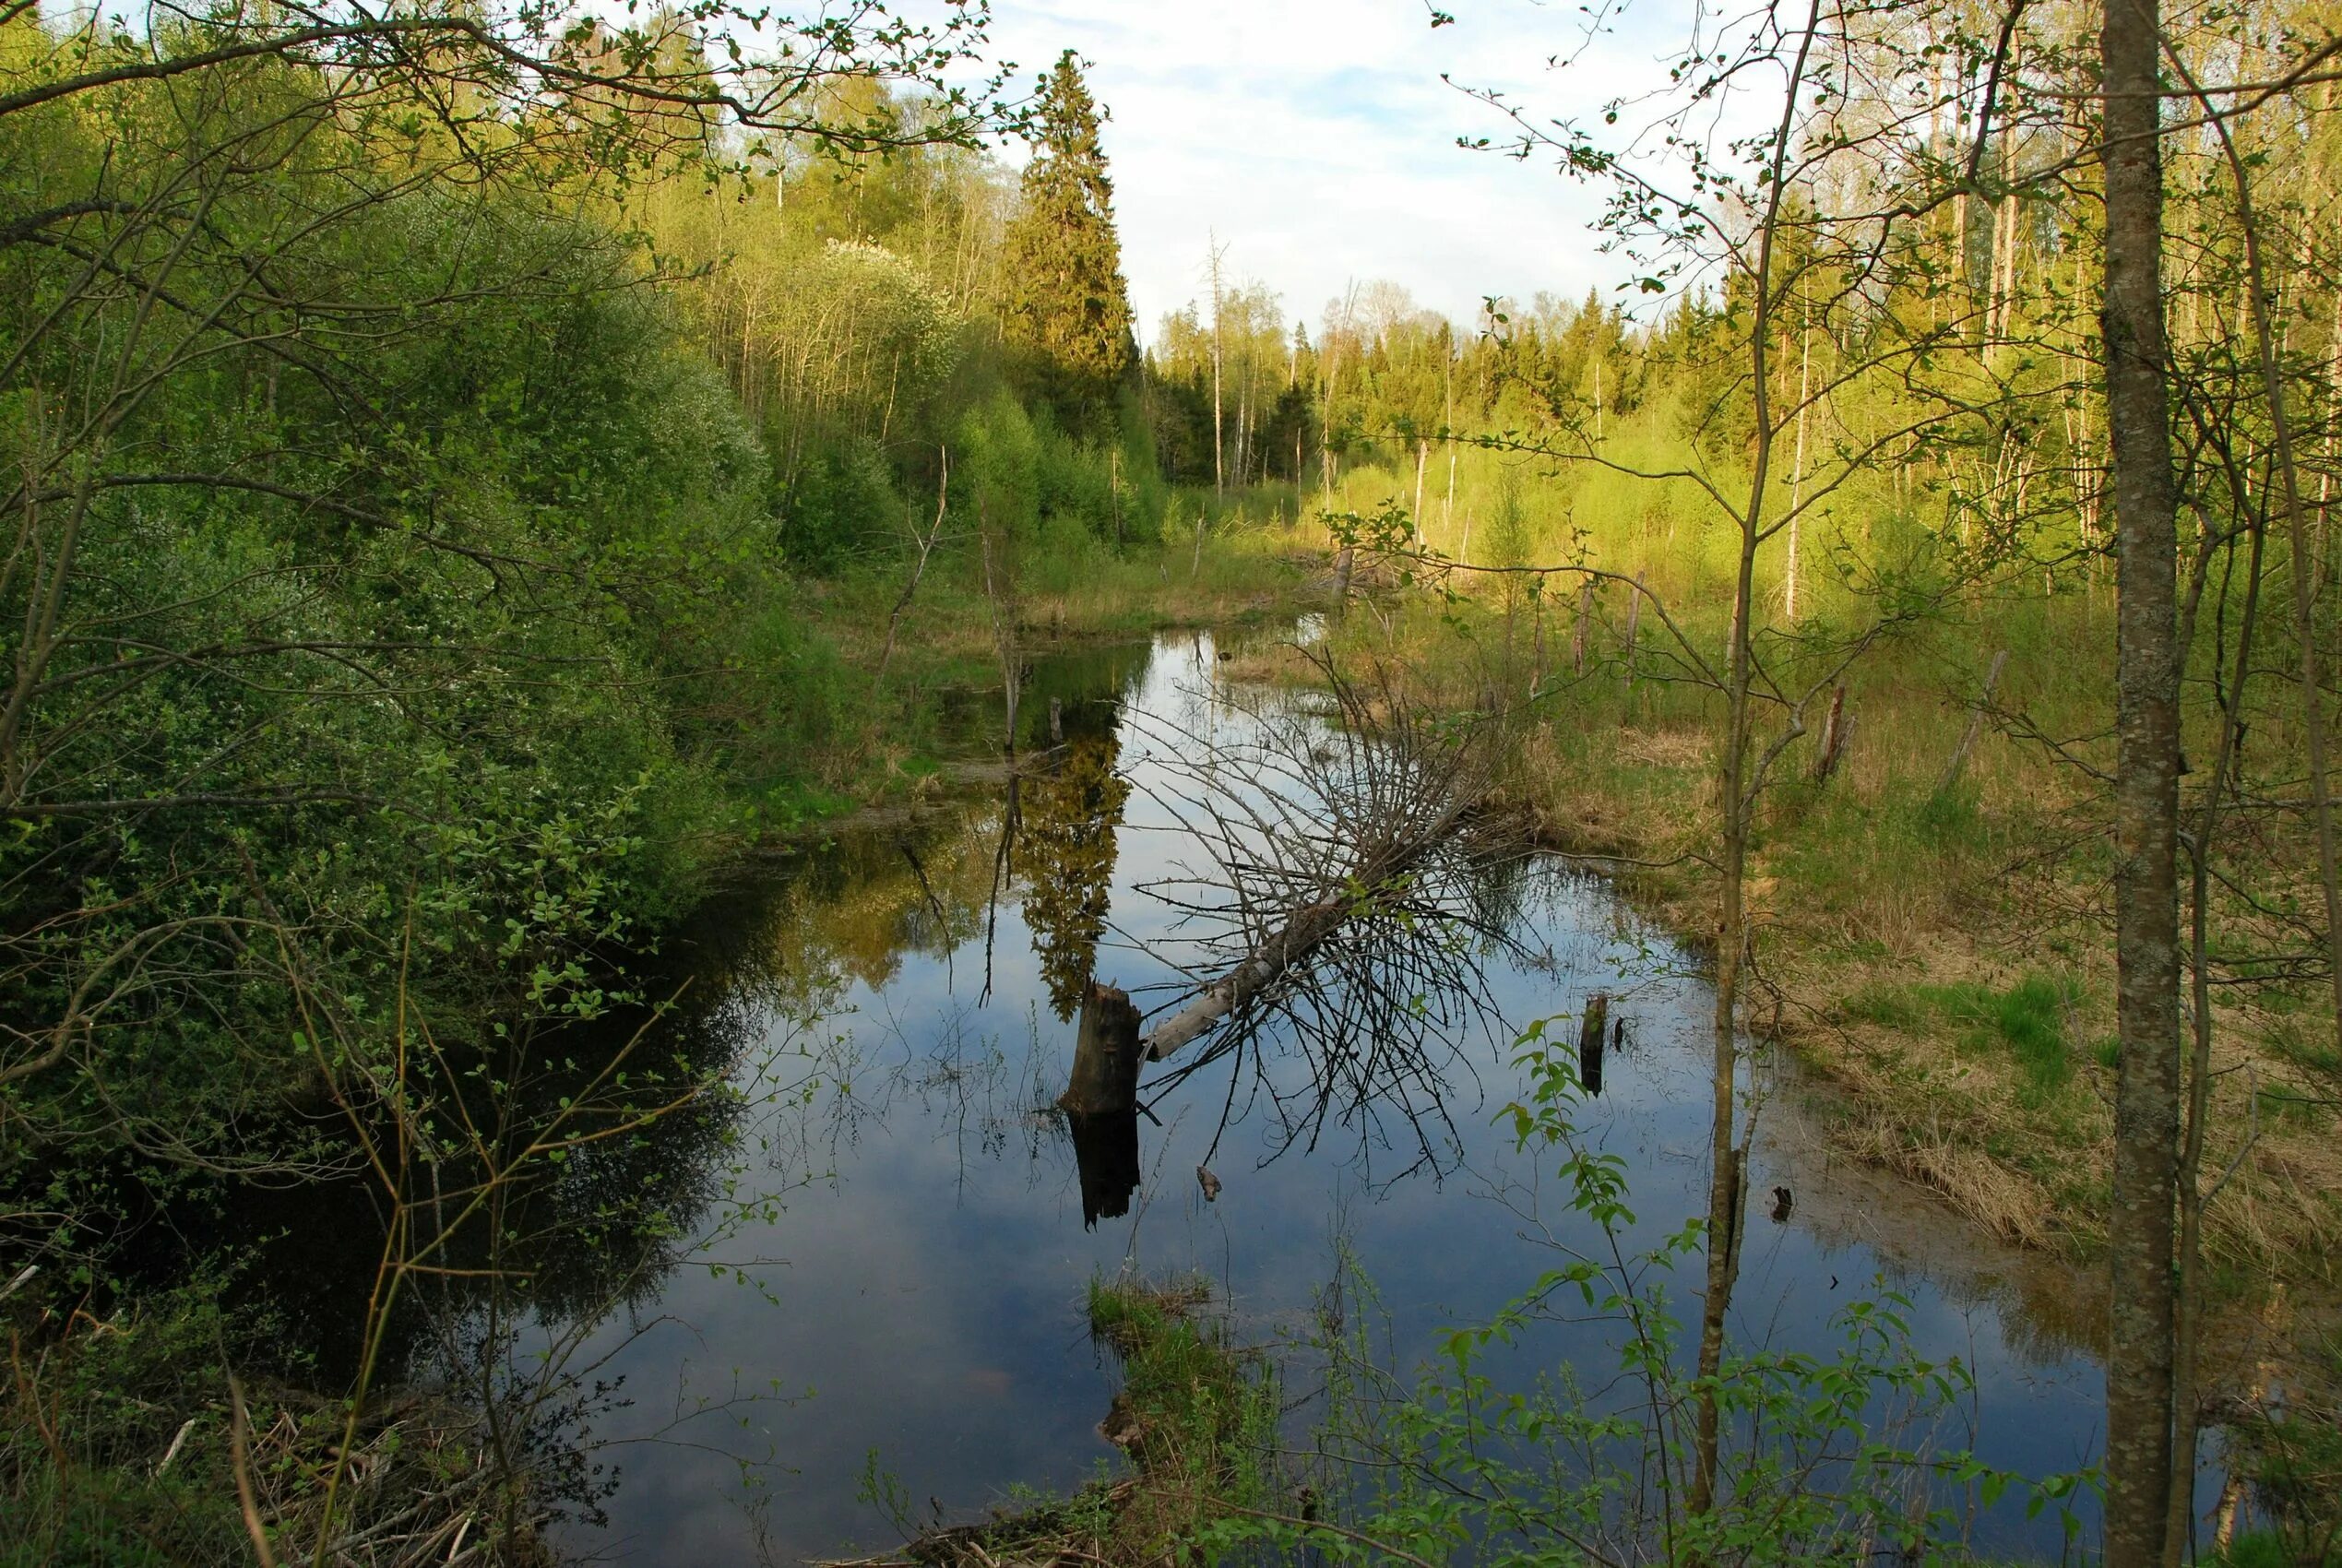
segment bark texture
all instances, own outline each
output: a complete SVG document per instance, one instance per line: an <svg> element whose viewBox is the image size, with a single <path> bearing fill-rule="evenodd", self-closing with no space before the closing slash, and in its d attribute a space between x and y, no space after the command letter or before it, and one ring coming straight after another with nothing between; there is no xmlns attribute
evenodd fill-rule
<svg viewBox="0 0 2342 1568"><path fill-rule="evenodd" d="M2107 266L2102 322L2118 551L2118 770L2115 793L2120 1060L2110 1239L2111 1304L2108 1384L2106 1568L2160 1568L2165 1556L2173 1437L2174 1207L2181 1092L2177 833L2180 734L2176 647L2176 530L2160 279L2162 197L2159 130L2158 20L2157 0L2109 0L2101 32Z"/></svg>

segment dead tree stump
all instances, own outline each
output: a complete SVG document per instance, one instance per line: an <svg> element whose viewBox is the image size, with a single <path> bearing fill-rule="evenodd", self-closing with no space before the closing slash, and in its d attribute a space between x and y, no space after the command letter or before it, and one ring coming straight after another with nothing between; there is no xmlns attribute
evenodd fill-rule
<svg viewBox="0 0 2342 1568"><path fill-rule="evenodd" d="M1589 1094L1599 1096L1601 1090L1609 999L1606 993L1595 993L1587 998L1582 1021L1579 1051L1580 1081Z"/></svg>
<svg viewBox="0 0 2342 1568"><path fill-rule="evenodd" d="M1067 1087L1057 1102L1066 1111L1085 1115L1134 1114L1136 1108L1136 1087L1142 1062L1139 1036L1140 1014L1123 991L1092 981L1087 989L1079 1020L1074 1061Z"/></svg>
<svg viewBox="0 0 2342 1568"><path fill-rule="evenodd" d="M1825 719L1813 773L1813 783L1817 786L1825 784L1838 765L1849 722L1844 712L1847 689L1842 683L1836 687Z"/></svg>

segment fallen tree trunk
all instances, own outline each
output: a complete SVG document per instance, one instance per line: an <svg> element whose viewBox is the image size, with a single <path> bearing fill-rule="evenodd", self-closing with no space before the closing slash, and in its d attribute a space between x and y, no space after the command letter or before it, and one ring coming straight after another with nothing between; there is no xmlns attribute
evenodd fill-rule
<svg viewBox="0 0 2342 1568"><path fill-rule="evenodd" d="M1284 927L1225 976L1206 987L1190 1004L1149 1031L1146 1041L1149 1059L1160 1061L1205 1033L1258 996L1337 929L1345 916L1345 906L1337 900L1311 904L1296 913Z"/></svg>
<svg viewBox="0 0 2342 1568"><path fill-rule="evenodd" d="M1314 901L1293 910L1285 922L1228 972L1204 987L1193 1000L1149 1030L1144 1041L1149 1060L1162 1061L1243 1008L1304 960L1358 910L1373 906L1374 896L1449 836L1462 814L1465 802L1456 798L1422 825L1406 825L1390 840L1361 856L1350 875L1340 880L1348 895Z"/></svg>

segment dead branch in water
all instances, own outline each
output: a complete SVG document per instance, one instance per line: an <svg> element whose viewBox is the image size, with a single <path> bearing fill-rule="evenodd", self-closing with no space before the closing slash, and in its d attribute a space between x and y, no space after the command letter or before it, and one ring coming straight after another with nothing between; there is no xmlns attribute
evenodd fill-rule
<svg viewBox="0 0 2342 1568"><path fill-rule="evenodd" d="M1249 1052L1252 1094L1267 1096L1284 1123L1280 1146L1314 1142L1333 1122L1388 1145L1385 1119L1402 1123L1422 1162L1439 1163L1451 1076L1471 1071L1458 1045L1494 1014L1476 951L1510 944L1504 920L1488 916L1492 858L1466 850L1460 830L1489 790L1481 727L1417 710L1400 683L1373 670L1357 678L1311 649L1325 692L1313 697L1211 690L1183 721L1156 720L1151 742L1175 781L1149 791L1205 851L1201 863L1181 863L1144 890L1184 915L1176 943L1158 954L1198 979L1157 1018L1146 1042L1154 1061L1211 1038L1149 1088L1157 1092L1242 1049L1272 1023L1294 1039L1310 1070L1303 1083L1263 1052ZM1234 1115L1243 1074L1231 1077L1221 1126Z"/></svg>
<svg viewBox="0 0 2342 1568"><path fill-rule="evenodd" d="M1445 840L1463 811L1463 802L1452 799L1436 817L1383 843L1362 850L1344 881L1344 894L1303 906L1241 963L1204 989L1190 1004L1149 1031L1146 1041L1149 1060L1162 1061L1253 1002L1314 951L1352 916L1397 882L1408 869Z"/></svg>

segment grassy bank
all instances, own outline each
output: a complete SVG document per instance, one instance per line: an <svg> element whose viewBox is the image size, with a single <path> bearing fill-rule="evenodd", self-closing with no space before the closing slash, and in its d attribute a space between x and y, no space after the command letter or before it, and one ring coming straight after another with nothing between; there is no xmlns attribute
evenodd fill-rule
<svg viewBox="0 0 2342 1568"><path fill-rule="evenodd" d="M906 605L909 565L863 570L799 583L787 619L791 638L764 651L761 668L745 669L732 696L778 718L725 763L726 775L766 828L790 828L869 805L928 791L951 754L967 750L942 711L950 695L974 692L994 706L1005 684L1004 659L1020 664L1088 643L1135 640L1163 629L1290 619L1307 607L1302 574L1313 558L1284 530L1233 505L1220 512L1200 497L1185 505L1207 522L1203 538L1124 550L1074 535L1027 551L988 594L979 564L960 559L924 575Z"/></svg>
<svg viewBox="0 0 2342 1568"><path fill-rule="evenodd" d="M2077 1257L2094 1254L2104 1236L2115 1052L2110 777L2114 765L2114 566L2070 509L2049 504L1999 545L1935 490L1958 467L1956 454L1920 453L1853 470L1803 522L1803 563L1774 538L1754 569L1758 754L1791 729L1789 704L1819 684L1758 796L1747 892L1755 964L1745 1016L1849 1092L1836 1137L1852 1154L1924 1182L1999 1236ZM1735 535L1692 474L1737 492L1739 448L1700 446L1704 403L1663 378L1610 423L1595 461L1546 461L1495 438L1436 449L1427 485L1406 451L1366 452L1310 500L1321 549L1379 530L1395 557L1359 556L1365 593L1333 638L1342 658L1388 662L1445 711L1480 715L1504 731L1504 791L1550 847L1605 861L1629 894L1696 948L1715 940L1722 697L1714 679L1730 636ZM2205 1183L2223 1182L2205 1214L2207 1257L2232 1286L2274 1279L2332 1286L2342 1250L2342 1161L2334 1138L2342 1082L2328 992L2293 632L2262 604L2252 680L2238 696L2232 660L2249 592L2234 552L2192 547L2184 678L2183 826L2196 831L2229 702L2246 731L2215 833L2205 901L2212 1042ZM1848 739L1826 781L1816 775L1831 689L1841 683ZM1306 678L1264 660L1250 673Z"/></svg>
<svg viewBox="0 0 2342 1568"><path fill-rule="evenodd" d="M2104 695L2077 679L2111 642L2111 596L2093 593L1980 603L1965 622L1922 627L1856 664L1845 682L1851 734L1832 777L1816 779L1817 732L1789 744L1763 802L1747 892L1757 939L1749 1028L1780 1039L1846 1092L1833 1133L1846 1151L1921 1182L2002 1238L2086 1257L2100 1244L2106 1202L2115 1035L2104 800L2086 765L2108 743ZM1693 683L1654 676L1647 621L1643 656L1627 664L1624 593L1586 606L1536 602L1511 587L1460 581L1454 598L1394 593L1348 616L1336 640L1345 658L1391 663L1450 711L1481 713L1504 731L1503 792L1547 846L1609 865L1628 895L1697 948L1713 938L1717 888L1706 857L1715 819L1721 700ZM2276 1277L2330 1287L2342 1249L2342 1159L2334 1147L2337 1068L2312 983L2216 987L2211 1173L2235 1169L2206 1218L2209 1254L2231 1279ZM2309 853L2284 822L2268 822L2247 849L2279 885L2300 881ZM2239 899L2215 911L2216 951L2244 948L2268 923ZM1698 604L1678 614L1688 639L1723 641L1722 620ZM1997 649L2011 653L1991 714L1974 712L1987 670ZM2098 737L2062 748L2010 731ZM1956 779L1945 776L1973 723L1979 734Z"/></svg>

